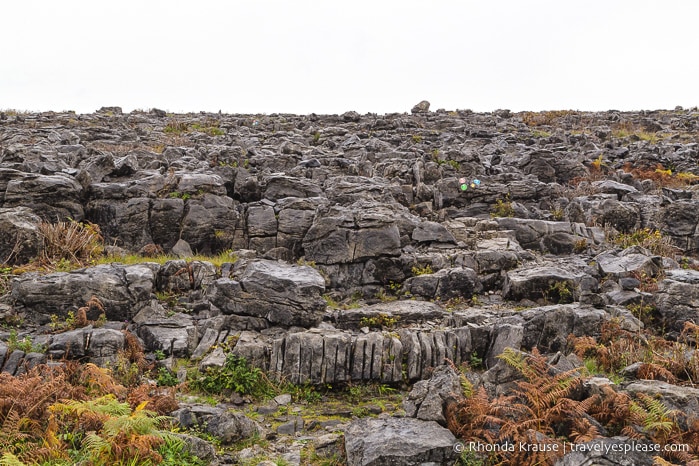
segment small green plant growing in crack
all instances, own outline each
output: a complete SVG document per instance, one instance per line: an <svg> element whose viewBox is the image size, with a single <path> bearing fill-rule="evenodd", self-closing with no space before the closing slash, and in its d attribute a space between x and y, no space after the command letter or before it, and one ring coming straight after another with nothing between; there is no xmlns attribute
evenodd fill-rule
<svg viewBox="0 0 699 466"><path fill-rule="evenodd" d="M414 276L418 276L422 275L433 274L434 272L431 266L431 265L428 264L423 266L418 265L411 268L411 270Z"/></svg>
<svg viewBox="0 0 699 466"><path fill-rule="evenodd" d="M504 199L497 199L495 205L492 207L490 216L493 218L500 217L514 217L514 210L509 193L505 195Z"/></svg>
<svg viewBox="0 0 699 466"><path fill-rule="evenodd" d="M391 328L397 324L400 319L400 316L391 316L384 313L380 313L376 315L369 317L362 317L360 320L360 327L379 328Z"/></svg>
<svg viewBox="0 0 699 466"><path fill-rule="evenodd" d="M169 194L170 199L171 198L176 198L184 200L182 201L186 201L191 198L191 194L187 193L181 193L177 191L174 191Z"/></svg>
<svg viewBox="0 0 699 466"><path fill-rule="evenodd" d="M557 281L550 285L548 290L544 294L547 301L551 298L552 299L556 299L559 304L570 303L574 301L574 295L573 291L569 282L565 281Z"/></svg>

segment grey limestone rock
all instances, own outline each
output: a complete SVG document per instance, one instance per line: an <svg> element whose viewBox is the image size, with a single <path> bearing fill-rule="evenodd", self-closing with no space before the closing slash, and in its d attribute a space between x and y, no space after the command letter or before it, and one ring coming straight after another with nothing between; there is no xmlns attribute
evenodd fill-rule
<svg viewBox="0 0 699 466"><path fill-rule="evenodd" d="M24 264L38 255L42 248L42 238L38 227L41 222L41 218L29 209L24 207L17 207L13 208L0 208L0 235L3 239L0 243L0 263L5 264Z"/></svg>
<svg viewBox="0 0 699 466"><path fill-rule="evenodd" d="M558 267L550 266L539 266L530 268L511 271L507 273L502 292L505 299L518 300L525 298L534 299L548 297L561 300L575 300L579 295L578 284L582 278L582 274L575 273ZM570 293L566 296L561 295L566 291Z"/></svg>
<svg viewBox="0 0 699 466"><path fill-rule="evenodd" d="M699 325L699 286L699 272L694 270L672 269L667 272L666 278L660 282L658 292L653 295L656 308L662 317L668 331L675 335L682 331L685 322L692 322Z"/></svg>
<svg viewBox="0 0 699 466"><path fill-rule="evenodd" d="M414 106L413 107L411 111L413 114L420 113L428 113L429 111L430 104L428 101L424 100L418 103Z"/></svg>
<svg viewBox="0 0 699 466"><path fill-rule="evenodd" d="M303 247L306 259L321 264L329 264L354 262L382 256L396 256L400 254L400 231L392 211L386 207L374 204L363 205L356 204L349 208L342 208L332 207L327 212L318 214L303 240Z"/></svg>
<svg viewBox="0 0 699 466"><path fill-rule="evenodd" d="M412 466L418 464L440 464L445 465L455 461L458 455L453 448L456 439L450 431L433 421L424 421L412 418L364 418L352 422L345 432L345 446L348 466Z"/></svg>
<svg viewBox="0 0 699 466"><path fill-rule="evenodd" d="M382 315L396 320L401 325L432 320L439 320L444 316L445 312L441 307L436 304L425 301L391 301L353 309L346 309L335 311L333 320L338 328L355 330L361 327L363 319L367 319L376 318Z"/></svg>
<svg viewBox="0 0 699 466"><path fill-rule="evenodd" d="M230 412L230 411L209 417L205 428L206 432L220 439L221 443L225 445L229 445L238 441L249 438L258 433L260 429L256 423L240 412Z"/></svg>
<svg viewBox="0 0 699 466"><path fill-rule="evenodd" d="M19 178L11 179L7 182L4 194L4 207L27 207L46 221L51 222L62 221L70 219L81 221L84 217L84 209L81 201L82 187L75 179L62 175L46 175L26 174Z"/></svg>
<svg viewBox="0 0 699 466"><path fill-rule="evenodd" d="M45 275L25 274L15 279L12 286L11 296L16 309L30 312L32 318L40 322L48 322L52 314L65 318L68 312L83 306L93 295L103 303L107 320L123 321L132 318L141 308L149 303L155 282L154 264L150 266L143 264L125 266L120 264L110 264L81 269L71 272L58 272Z"/></svg>
<svg viewBox="0 0 699 466"><path fill-rule="evenodd" d="M444 225L436 222L422 222L413 230L412 237L413 241L423 242L456 243L456 239L454 237L447 229Z"/></svg>
<svg viewBox="0 0 699 466"><path fill-rule="evenodd" d="M416 382L410 392L404 400L403 405L407 416L427 421L435 421L446 426L446 419L444 415L444 411L448 403L457 401L463 397L463 391L459 374L451 367L447 365L436 367L430 379Z"/></svg>
<svg viewBox="0 0 699 466"><path fill-rule="evenodd" d="M443 269L431 274L424 274L409 278L404 283L404 288L414 295L430 299L437 299L446 300L457 297L470 298L474 295L478 294L483 290L483 286L478 276L475 271L467 267L457 267L455 268Z"/></svg>
<svg viewBox="0 0 699 466"><path fill-rule="evenodd" d="M325 289L325 280L313 267L293 265L272 261L263 260L250 262L237 280L222 278L215 281L206 292L212 303L225 314L231 314L260 317L275 325L288 326L311 326L320 322L326 304L322 297Z"/></svg>

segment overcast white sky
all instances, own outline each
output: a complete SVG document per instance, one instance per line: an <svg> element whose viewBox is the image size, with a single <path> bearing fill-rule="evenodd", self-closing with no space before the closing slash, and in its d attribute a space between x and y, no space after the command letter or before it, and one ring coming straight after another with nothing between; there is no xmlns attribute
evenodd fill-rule
<svg viewBox="0 0 699 466"><path fill-rule="evenodd" d="M204 110L237 113L340 113L351 110L382 113L407 111L422 98L431 101L431 109L514 110L576 109L583 110L633 110L699 106L699 2L692 0L538 0L423 1L305 0L194 1L4 0L0 8L0 109L93 111L102 106L121 106L126 111L156 107L175 112Z"/></svg>

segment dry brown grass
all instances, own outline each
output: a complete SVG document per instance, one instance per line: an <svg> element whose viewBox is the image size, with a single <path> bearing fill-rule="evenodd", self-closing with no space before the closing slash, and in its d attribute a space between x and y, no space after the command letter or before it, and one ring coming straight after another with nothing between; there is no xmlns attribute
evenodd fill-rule
<svg viewBox="0 0 699 466"><path fill-rule="evenodd" d="M635 179L642 180L651 180L661 187L678 188L684 188L695 184L699 184L699 175L687 172L674 172L670 169L665 169L662 164L657 164L653 167L638 167L634 166L630 163L626 163L622 169L626 172L632 174Z"/></svg>
<svg viewBox="0 0 699 466"><path fill-rule="evenodd" d="M55 268L60 264L70 263L85 266L102 254L103 250L103 238L98 225L89 223L83 223L72 221L53 223L41 223L38 228L43 240L43 245L40 260L43 266L49 268Z"/></svg>

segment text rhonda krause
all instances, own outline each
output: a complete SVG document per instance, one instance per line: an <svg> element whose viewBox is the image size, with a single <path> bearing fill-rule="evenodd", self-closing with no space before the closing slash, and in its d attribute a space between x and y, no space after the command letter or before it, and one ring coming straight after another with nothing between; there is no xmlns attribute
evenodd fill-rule
<svg viewBox="0 0 699 466"><path fill-rule="evenodd" d="M564 453L573 452L597 452L602 453L619 452L623 453L640 452L690 452L689 444L670 444L663 446L659 444L634 442L624 443L604 443L600 442L575 444L566 442L561 444L557 443L538 443L518 442L516 443L508 442L493 444L477 442L467 442L460 448L455 448L456 451L493 452L512 452L516 451L523 452L560 452Z"/></svg>

